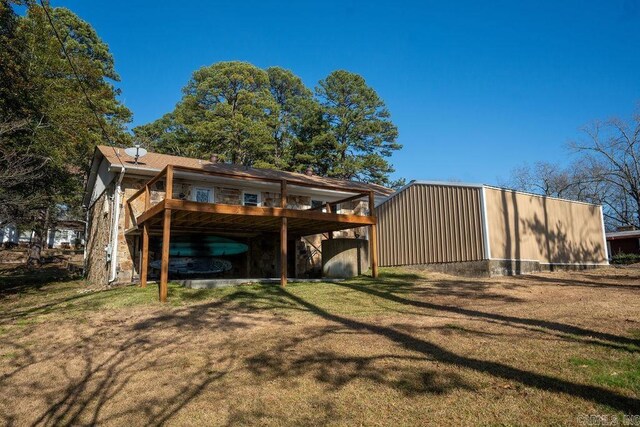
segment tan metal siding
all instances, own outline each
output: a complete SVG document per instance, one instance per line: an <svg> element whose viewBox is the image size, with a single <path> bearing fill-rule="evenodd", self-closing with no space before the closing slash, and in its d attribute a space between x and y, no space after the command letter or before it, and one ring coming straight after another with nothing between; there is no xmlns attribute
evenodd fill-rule
<svg viewBox="0 0 640 427"><path fill-rule="evenodd" d="M574 264L606 263L606 252L599 206L585 204L515 192L510 190L486 188L486 197L491 255L492 259L507 259L536 260L542 263Z"/></svg>
<svg viewBox="0 0 640 427"><path fill-rule="evenodd" d="M456 262L481 260L484 256L482 214L481 216L481 189L475 187L449 186L426 184L413 184L376 208L378 218L379 246L379 264L383 266L414 265L447 262Z"/></svg>

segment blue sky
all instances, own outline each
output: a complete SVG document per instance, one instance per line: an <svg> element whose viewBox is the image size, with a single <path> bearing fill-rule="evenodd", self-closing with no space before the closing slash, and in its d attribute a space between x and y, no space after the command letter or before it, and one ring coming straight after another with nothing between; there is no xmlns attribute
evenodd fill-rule
<svg viewBox="0 0 640 427"><path fill-rule="evenodd" d="M261 67L277 65L293 70L310 88L334 69L344 69L361 74L385 101L399 130L403 150L392 156L396 177L493 183L507 176L513 167L540 160L567 162L567 141L581 137L579 128L595 118L629 117L640 101L640 0L459 2L298 1L184 2L53 0L52 6L66 6L93 25L112 50L121 79L122 99L134 114L134 125L147 123L172 110L193 70L223 60L244 60Z"/></svg>

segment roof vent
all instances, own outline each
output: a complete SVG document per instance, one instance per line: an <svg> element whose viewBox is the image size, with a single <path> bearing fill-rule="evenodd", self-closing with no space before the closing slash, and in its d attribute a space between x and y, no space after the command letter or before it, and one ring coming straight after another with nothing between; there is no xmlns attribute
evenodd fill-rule
<svg viewBox="0 0 640 427"><path fill-rule="evenodd" d="M218 155L216 154L212 154L209 159L211 163L218 163Z"/></svg>
<svg viewBox="0 0 640 427"><path fill-rule="evenodd" d="M305 171L305 175L309 176L313 176L313 168L310 166L308 166Z"/></svg>

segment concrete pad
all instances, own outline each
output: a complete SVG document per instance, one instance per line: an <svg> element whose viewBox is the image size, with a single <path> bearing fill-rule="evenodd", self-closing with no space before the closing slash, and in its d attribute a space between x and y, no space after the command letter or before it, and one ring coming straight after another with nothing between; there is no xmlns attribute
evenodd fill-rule
<svg viewBox="0 0 640 427"><path fill-rule="evenodd" d="M280 278L244 278L234 279L230 278L228 279L200 279L178 280L171 280L171 282L177 283L187 288L200 289L211 289L242 285L251 284L280 284ZM292 278L287 279L288 283L333 283L342 281L345 279L299 279Z"/></svg>

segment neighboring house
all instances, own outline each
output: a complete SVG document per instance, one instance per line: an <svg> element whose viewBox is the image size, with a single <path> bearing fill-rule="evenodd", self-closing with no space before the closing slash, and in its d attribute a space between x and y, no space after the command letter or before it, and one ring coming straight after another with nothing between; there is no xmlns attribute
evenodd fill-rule
<svg viewBox="0 0 640 427"><path fill-rule="evenodd" d="M94 154L83 205L88 209L87 272L89 280L99 283L146 281L147 276L160 276L161 288L166 292L166 277L199 272L210 273L212 277L235 279L280 277L284 284L288 277L307 277L320 274L322 263L323 240L336 240L340 237L375 240L375 219L369 215L372 205L393 193L389 189L376 185L319 177L310 173L304 174L246 167L212 161L151 153L139 159L137 163L121 149L98 145ZM370 262L375 268L375 250Z"/></svg>
<svg viewBox="0 0 640 427"><path fill-rule="evenodd" d="M609 258L618 254L640 254L640 230L636 230L635 228L618 228L617 232L610 232L606 234Z"/></svg>
<svg viewBox="0 0 640 427"><path fill-rule="evenodd" d="M15 224L8 224L0 229L0 243L4 244L7 243L12 243L16 244L23 243L29 243L33 237L33 231L22 231L17 228Z"/></svg>
<svg viewBox="0 0 640 427"><path fill-rule="evenodd" d="M58 223L55 228L47 230L47 248L73 248L84 245L84 223L80 221L65 220ZM0 229L0 242L4 244L9 242L17 244L29 245L35 238L35 233L30 230L20 230L13 224L9 224Z"/></svg>
<svg viewBox="0 0 640 427"><path fill-rule="evenodd" d="M526 193L483 185L455 183L413 181L376 207L379 239L379 266L421 266L448 272L477 275L516 274L558 268L585 268L608 265L601 206Z"/></svg>
<svg viewBox="0 0 640 427"><path fill-rule="evenodd" d="M84 246L84 239L85 225L83 221L65 220L63 221L59 221L54 229L49 229L47 235L47 248L74 248Z"/></svg>

